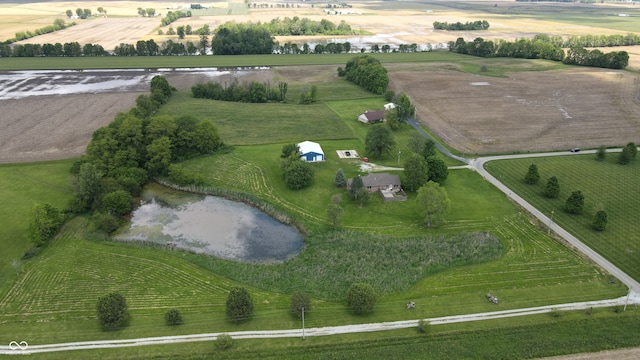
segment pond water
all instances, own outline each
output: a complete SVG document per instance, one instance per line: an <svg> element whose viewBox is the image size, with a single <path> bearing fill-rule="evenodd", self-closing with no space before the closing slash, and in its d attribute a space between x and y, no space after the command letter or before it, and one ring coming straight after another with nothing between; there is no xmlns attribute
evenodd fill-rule
<svg viewBox="0 0 640 360"><path fill-rule="evenodd" d="M300 252L304 244L301 234L294 228L279 222L259 210L242 203L231 201L223 198L182 193L178 195L170 194L164 198L160 197L157 192L145 190L141 204L133 213L130 227L114 235L114 239L125 241L142 241L155 243L165 246L214 256L222 258L247 262L268 263L282 261Z"/></svg>

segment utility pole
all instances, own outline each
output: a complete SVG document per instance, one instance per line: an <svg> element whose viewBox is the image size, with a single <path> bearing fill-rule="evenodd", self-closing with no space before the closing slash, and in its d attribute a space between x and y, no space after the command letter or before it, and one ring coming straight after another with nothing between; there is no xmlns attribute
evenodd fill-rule
<svg viewBox="0 0 640 360"><path fill-rule="evenodd" d="M627 305L629 298L631 290L631 288L628 293L628 295L625 301L625 303L623 311L626 311Z"/></svg>
<svg viewBox="0 0 640 360"><path fill-rule="evenodd" d="M400 157L401 151L398 151L398 167L400 164Z"/></svg>
<svg viewBox="0 0 640 360"><path fill-rule="evenodd" d="M548 231L547 233L549 236L550 232L550 229L552 224L554 212L554 210L552 210L550 218L548 227Z"/></svg>
<svg viewBox="0 0 640 360"><path fill-rule="evenodd" d="M302 338L303 340L305 339L305 335L304 318L304 308L303 306L301 310L302 312Z"/></svg>

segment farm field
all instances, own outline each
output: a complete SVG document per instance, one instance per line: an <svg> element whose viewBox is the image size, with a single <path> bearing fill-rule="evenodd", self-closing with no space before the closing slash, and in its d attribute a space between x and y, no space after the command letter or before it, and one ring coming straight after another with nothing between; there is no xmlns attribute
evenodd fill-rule
<svg viewBox="0 0 640 360"><path fill-rule="evenodd" d="M133 106L138 95L147 93L147 80L99 94L47 95L44 81L2 83L0 72L0 95L20 91L20 85L40 94L0 101L0 244L0 345L23 339L31 344L267 329L297 329L302 324L289 313L290 294L303 289L313 298L304 326L315 327L413 319L620 297L627 294L626 287L546 233L546 225L530 220L500 192L469 169L452 169L445 185L452 203L446 223L427 230L413 208L414 192L407 202L384 203L376 195L364 208L347 199L345 191L332 186L336 170L341 167L349 178L362 173L361 161L338 159L335 150L354 149L363 156L367 127L354 119L364 110L381 108L385 101L338 77L336 70L355 54L334 55L291 55L100 58L0 58L0 69L114 69L121 81L137 70L148 75L159 68L178 91L158 112L161 116L191 115L213 122L229 147L225 152L181 162L183 169L204 179L206 187L255 196L295 219L306 232L304 251L286 262L262 265L228 261L195 254L109 241L94 231L87 216L73 217L44 251L29 259L20 258L29 248L26 238L27 212L34 202L48 202L64 210L74 191L67 173L96 130ZM630 52L630 72L574 67L546 61L507 59L483 59L445 52L375 54L389 71L391 89L409 94L422 124L456 153L469 157L484 154L563 150L574 147L616 146L640 139L639 47L602 49ZM221 352L210 342L40 354L42 359L253 358L268 359L367 358L438 359L533 358L640 345L640 309L632 305L624 312L611 308L564 312L557 317L546 314L517 318L433 326L421 337L414 329L310 338L235 340L232 349ZM216 3L170 25L215 26L228 21L269 21L275 17L294 16L345 21L368 35L321 38L330 41L351 41L355 50L375 44L438 44L458 37L496 39L531 37L542 29L549 35L625 34L640 28L640 9L627 4L540 4L500 1L353 2L352 14L331 17L322 13L323 2L301 2L299 7L248 9L242 1ZM489 170L546 214L555 209L555 220L638 280L637 255L640 240L632 215L639 211L634 184L640 163L620 167L611 153L603 164L586 155L488 163ZM136 8L153 6L162 13L182 4L159 2L0 2L0 40L50 24L68 9L105 6L110 17L79 21L74 28L26 40L30 42L85 41L111 46L140 39L178 40L158 33L161 19L136 17ZM230 81L288 82L287 102L263 104L232 103L191 98L189 87L209 77L180 71L180 67L232 67L239 69L216 79ZM278 164L282 145L303 140L319 141L327 154L326 162L315 164L315 180L311 186L295 192L284 186ZM125 294L133 318L129 326L119 331L100 331L95 318L95 299L111 290ZM236 325L226 320L223 306L230 287L241 285L251 292L257 310L250 321ZM374 313L359 317L346 310L344 292L354 282L371 282L379 295ZM393 133L397 144L388 157L375 163L397 168L411 151L407 143L415 130L406 125ZM492 25L488 32L434 32L432 21L472 21L486 18ZM588 199L584 216L569 216L560 210L570 191L581 188ZM342 224L336 231L326 219L327 207L336 193L343 196ZM558 176L563 190L558 200L548 201L539 194L547 176ZM605 207L611 223L602 234L588 228L594 208ZM165 326L163 316L168 308L180 308L186 323L176 327ZM521 180L532 161L540 168L541 185L527 186ZM318 103L304 106L295 103L314 84L318 89ZM597 354L596 358L636 358L640 350ZM278 37L277 41L316 41L320 38ZM500 298L499 306L486 301L487 292ZM405 309L409 300L418 304L415 312ZM245 66L266 68L239 71ZM92 83L88 77L77 84Z"/></svg>

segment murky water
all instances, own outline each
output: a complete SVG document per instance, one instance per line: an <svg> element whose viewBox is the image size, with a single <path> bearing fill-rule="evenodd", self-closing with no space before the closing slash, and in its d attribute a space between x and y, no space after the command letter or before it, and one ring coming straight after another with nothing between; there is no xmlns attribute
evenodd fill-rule
<svg viewBox="0 0 640 360"><path fill-rule="evenodd" d="M295 229L279 222L262 212L245 204L211 196L202 196L187 194L165 200L156 196L153 191L143 193L143 203L133 214L130 227L114 236L116 240L147 241L162 245L223 258L248 262L264 262L283 261L299 252L304 244L301 234Z"/></svg>
<svg viewBox="0 0 640 360"><path fill-rule="evenodd" d="M46 70L24 71L6 71L0 72L0 100L18 99L30 96L59 95L116 92L148 92L151 79L157 75L165 76L176 73L196 75L200 82L206 82L232 73L237 76L253 71L267 69L265 68L235 68L231 69L205 68L177 68L173 69L123 69L101 70Z"/></svg>

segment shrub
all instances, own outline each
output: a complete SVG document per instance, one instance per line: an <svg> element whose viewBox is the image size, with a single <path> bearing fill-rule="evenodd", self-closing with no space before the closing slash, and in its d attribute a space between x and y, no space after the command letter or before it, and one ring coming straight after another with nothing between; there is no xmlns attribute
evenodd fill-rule
<svg viewBox="0 0 640 360"><path fill-rule="evenodd" d="M598 231L602 231L605 229L608 222L607 215L605 211L603 210L599 210L601 211L597 211L593 219L591 224L593 228L594 229Z"/></svg>
<svg viewBox="0 0 640 360"><path fill-rule="evenodd" d="M584 196L580 190L575 190L570 196L567 200L565 205L566 211L572 214L580 214L583 212L584 204Z"/></svg>
<svg viewBox="0 0 640 360"><path fill-rule="evenodd" d="M121 216L130 213L132 209L132 196L127 191L123 190L118 190L105 194L102 200L103 204L103 209L110 214L114 216Z"/></svg>
<svg viewBox="0 0 640 360"><path fill-rule="evenodd" d="M553 309L550 313L550 315L554 318L560 318L562 315L561 311L556 309Z"/></svg>
<svg viewBox="0 0 640 360"><path fill-rule="evenodd" d="M421 333L428 333L430 328L430 322L424 319L420 319L418 322L418 332Z"/></svg>
<svg viewBox="0 0 640 360"><path fill-rule="evenodd" d="M348 308L352 311L357 314L362 314L371 313L373 310L377 299L373 288L371 285L363 283L356 283L351 286L348 291L346 299Z"/></svg>
<svg viewBox="0 0 640 360"><path fill-rule="evenodd" d="M216 349L221 350L219 351L225 350L231 348L233 344L233 340L231 336L225 333L226 334L220 334L217 338L215 342Z"/></svg>
<svg viewBox="0 0 640 360"><path fill-rule="evenodd" d="M539 176L537 165L533 164L531 164L526 175L524 179L525 183L530 184L535 184L539 181L540 175Z"/></svg>
<svg viewBox="0 0 640 360"><path fill-rule="evenodd" d="M300 318L302 317L302 310L303 308L306 314L311 308L311 301L310 297L306 294L302 292L295 292L291 297L290 311L295 317Z"/></svg>
<svg viewBox="0 0 640 360"><path fill-rule="evenodd" d="M167 311L164 316L165 322L168 325L178 325L182 324L183 321L181 313L177 309L173 308Z"/></svg>

